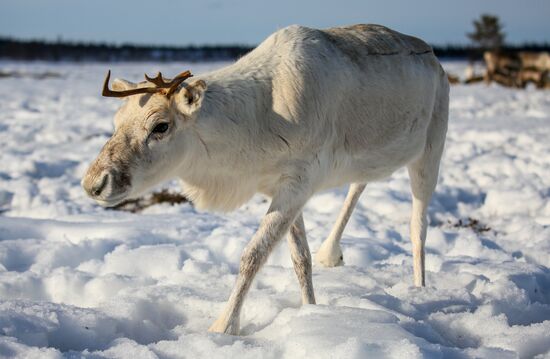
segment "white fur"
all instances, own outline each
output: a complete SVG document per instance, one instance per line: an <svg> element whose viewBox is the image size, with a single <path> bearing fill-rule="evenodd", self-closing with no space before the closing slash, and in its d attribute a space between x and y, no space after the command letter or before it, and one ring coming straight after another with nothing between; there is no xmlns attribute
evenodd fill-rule
<svg viewBox="0 0 550 359"><path fill-rule="evenodd" d="M411 221L411 239L413 243L414 281L416 285L424 285L424 244L426 232L426 209L435 185L447 127L448 93L447 77L429 47L422 41L376 25L357 25L352 27L321 30L292 26L274 33L253 51L231 66L199 77L195 82L187 83L169 101L160 95L132 96L119 112L116 136L136 136L146 143L140 153L144 153L132 168L132 196L168 177L180 177L185 193L199 209L230 210L243 204L259 191L273 198L270 208L242 256L239 276L225 311L209 330L234 334L238 333L240 309L251 282L275 244L293 227L289 238L296 271L301 285L304 304L315 302L311 280L311 261L302 228L301 209L316 191L351 183L356 183L333 233L316 256L320 263L336 265L341 254L339 243L342 232L365 183L385 178L401 167L408 165L413 193L413 213ZM143 118L150 112L162 114L148 122L170 119L172 133L152 142L144 139L151 125ZM97 172L107 166L102 153L96 161L102 162L83 181L85 189L97 181ZM146 86L117 82L117 86Z"/></svg>

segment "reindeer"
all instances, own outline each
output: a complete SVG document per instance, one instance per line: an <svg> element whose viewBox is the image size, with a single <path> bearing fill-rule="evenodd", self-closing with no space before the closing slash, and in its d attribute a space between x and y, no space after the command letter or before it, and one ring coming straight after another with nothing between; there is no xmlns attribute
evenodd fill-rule
<svg viewBox="0 0 550 359"><path fill-rule="evenodd" d="M494 81L505 86L514 87L518 86L518 74L521 69L521 61L516 53L508 53L493 51L485 51L483 55L487 69L484 78L485 82L488 84L492 81Z"/></svg>
<svg viewBox="0 0 550 359"><path fill-rule="evenodd" d="M548 82L547 78L550 71L550 55L546 52L526 52L510 53L491 51L484 52L484 58L487 68L484 78L487 83L494 81L502 85L512 87L524 88L528 82L532 82L539 88L545 88Z"/></svg>
<svg viewBox="0 0 550 359"><path fill-rule="evenodd" d="M523 68L527 69L531 69L539 71L550 71L550 54L547 52L532 52L522 51L517 54L520 60Z"/></svg>
<svg viewBox="0 0 550 359"><path fill-rule="evenodd" d="M519 52L518 56L521 62L521 69L518 75L519 79L519 83L521 87L525 87L528 82L532 82L539 88L545 88L550 83L548 80L548 75L550 72L550 54L547 52Z"/></svg>
<svg viewBox="0 0 550 359"><path fill-rule="evenodd" d="M115 117L115 131L88 170L81 183L87 193L102 206L113 206L127 198L138 196L150 187L174 177L181 179L183 191L198 209L228 211L237 208L259 192L271 197L271 203L256 232L242 254L238 276L225 310L208 330L238 335L240 313L244 299L256 274L274 247L287 233L291 256L300 286L303 303L316 303L312 282L312 263L301 210L312 195L319 191L351 183L349 192L333 230L317 252L315 261L324 266L330 267L344 264L339 240L366 183L386 178L405 165L411 179L412 211L410 226L415 286L425 286L424 247L427 228L427 207L436 184L447 129L449 84L445 73L430 48L425 42L378 25L357 25L322 30L298 26L290 26L271 35L254 50L230 66L186 81L192 74L185 72L170 80L159 76L137 84L117 79L109 90L110 71L104 81L103 96L126 98Z"/></svg>

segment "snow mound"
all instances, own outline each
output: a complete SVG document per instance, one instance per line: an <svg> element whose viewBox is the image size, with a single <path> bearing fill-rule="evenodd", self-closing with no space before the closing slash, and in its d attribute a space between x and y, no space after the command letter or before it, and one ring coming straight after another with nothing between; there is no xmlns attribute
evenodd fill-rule
<svg viewBox="0 0 550 359"><path fill-rule="evenodd" d="M243 336L236 337L206 332L225 304L236 277L240 256L269 203L258 195L236 212L224 215L198 212L189 204L155 205L138 214L104 210L85 197L79 179L112 131L112 117L120 101L100 97L100 87L106 67L98 64L1 63L5 71L48 71L65 75L41 80L0 78L0 144L0 357L57 358L282 358L312 357L319 358L550 358L550 92L531 89L523 91L483 85L452 86L450 125L439 185L430 206L430 225L427 241L427 288L412 286L412 261L408 230L410 204L409 181L403 169L384 182L369 184L344 234L342 243L345 266L327 269L315 267L313 278L318 305L301 306L299 290L286 244L279 245L255 281L245 303L241 320ZM343 187L315 195L303 211L310 247L315 253L334 222L346 193ZM178 73L187 67L198 73L224 65L220 64L139 64L115 64L113 70L120 77L139 80L144 72ZM456 62L443 65L459 72L465 63ZM176 190L178 184L171 182L161 187Z"/></svg>

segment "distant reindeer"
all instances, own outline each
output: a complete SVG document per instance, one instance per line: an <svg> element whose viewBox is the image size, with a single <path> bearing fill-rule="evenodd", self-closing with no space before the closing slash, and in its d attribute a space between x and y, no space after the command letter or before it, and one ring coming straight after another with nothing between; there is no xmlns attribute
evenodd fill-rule
<svg viewBox="0 0 550 359"><path fill-rule="evenodd" d="M508 53L493 51L486 51L483 56L487 67L484 79L486 83L494 81L505 86L512 87L518 86L518 74L521 69L521 61L516 53Z"/></svg>
<svg viewBox="0 0 550 359"><path fill-rule="evenodd" d="M518 56L521 62L521 69L519 75L519 83L521 87L525 87L528 82L532 82L539 88L547 87L548 83L548 76L550 72L550 54L547 52L519 52Z"/></svg>
<svg viewBox="0 0 550 359"><path fill-rule="evenodd" d="M550 55L546 52L507 52L485 51L484 58L487 68L485 79L487 83L494 81L505 86L523 88L530 82L534 83L538 88L542 88L546 86L548 82L548 75L550 71Z"/></svg>
<svg viewBox="0 0 550 359"><path fill-rule="evenodd" d="M344 206L332 231L317 253L316 260L325 267L343 264L340 240L345 226L367 182L384 179L403 166L407 166L411 181L412 201L411 235L415 286L424 286L424 246L427 228L427 207L435 187L447 129L449 87L446 75L430 48L425 42L378 25L356 25L322 30L293 26L275 32L254 50L234 64L217 71L200 76L193 82L184 82L192 75L187 71L168 81L160 75L138 84L116 79L109 90L109 73L105 79L103 96L128 97L115 117L115 131L87 172L82 183L88 194L103 206L112 206L127 198L137 196L162 181L176 177L181 178L183 190L197 208L227 211L237 208L259 192L271 197L271 203L256 232L242 255L238 277L226 308L210 331L238 334L241 306L254 278L276 244L287 234L292 259L301 289L303 303L315 303L312 281L312 265L301 211L311 195L319 191L351 183Z"/></svg>

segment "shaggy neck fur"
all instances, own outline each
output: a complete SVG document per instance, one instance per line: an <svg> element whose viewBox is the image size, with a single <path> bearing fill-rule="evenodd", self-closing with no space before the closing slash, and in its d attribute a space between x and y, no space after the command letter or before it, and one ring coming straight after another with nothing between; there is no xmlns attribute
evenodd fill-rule
<svg viewBox="0 0 550 359"><path fill-rule="evenodd" d="M257 166L258 162L248 149L255 141L254 137L259 131L259 126L255 120L261 108L266 108L265 100L269 95L267 86L258 86L263 82L259 73L239 73L239 62L231 67L201 77L208 85L200 110L189 131L186 141L190 141L191 153L184 154L186 159L182 165L179 175L185 195L201 210L230 211L240 206L251 198L259 189L264 180L257 174L263 172Z"/></svg>

